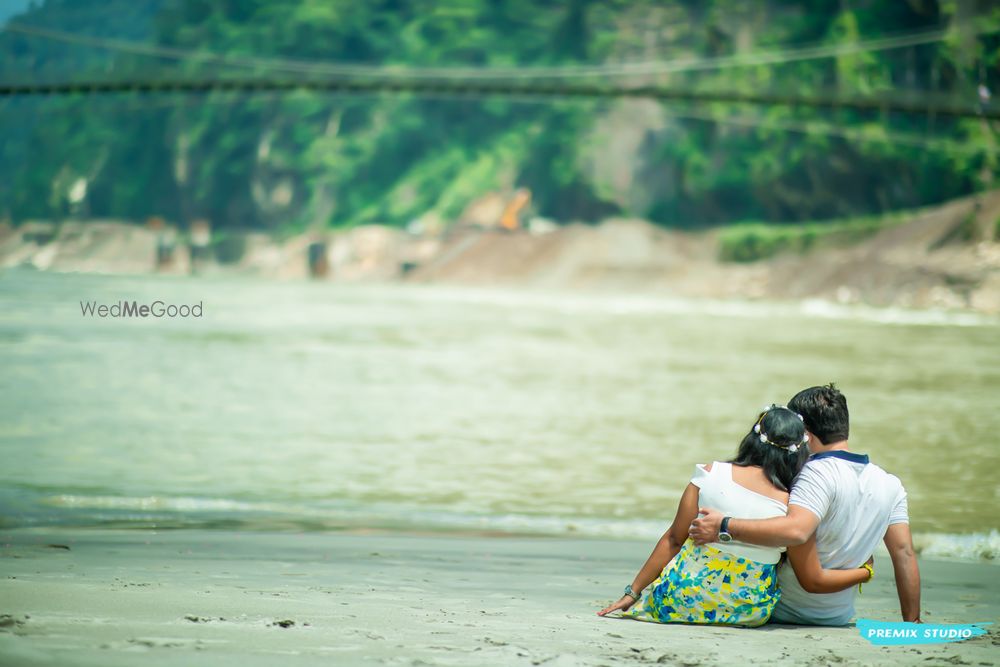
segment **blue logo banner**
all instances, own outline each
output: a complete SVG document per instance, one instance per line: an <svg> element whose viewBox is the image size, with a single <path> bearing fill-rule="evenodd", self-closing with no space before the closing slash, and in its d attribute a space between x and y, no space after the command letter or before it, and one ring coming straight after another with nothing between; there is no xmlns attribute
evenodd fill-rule
<svg viewBox="0 0 1000 667"><path fill-rule="evenodd" d="M856 625L862 637L876 645L899 645L955 642L986 634L984 627L993 623L953 624L922 624L902 622L885 622L866 619L858 619Z"/></svg>

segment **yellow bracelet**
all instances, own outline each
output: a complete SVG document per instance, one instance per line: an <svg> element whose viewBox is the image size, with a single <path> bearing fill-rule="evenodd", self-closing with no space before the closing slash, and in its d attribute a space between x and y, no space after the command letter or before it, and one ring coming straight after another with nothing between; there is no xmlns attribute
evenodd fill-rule
<svg viewBox="0 0 1000 667"><path fill-rule="evenodd" d="M874 577L874 569L873 565L866 562L861 567L867 570L870 573L866 582L859 582L858 586L859 588L859 595L862 590L862 584L872 580L871 579Z"/></svg>

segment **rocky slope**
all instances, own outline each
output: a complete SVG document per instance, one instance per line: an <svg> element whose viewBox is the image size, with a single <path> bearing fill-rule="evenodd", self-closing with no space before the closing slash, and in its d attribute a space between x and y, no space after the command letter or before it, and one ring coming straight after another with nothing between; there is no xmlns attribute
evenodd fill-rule
<svg viewBox="0 0 1000 667"><path fill-rule="evenodd" d="M0 267L30 266L41 270L124 273L212 271L238 273L278 279L308 278L310 246L319 243L328 269L325 279L343 281L400 281L484 286L497 285L538 289L577 289L657 293L696 298L801 300L815 298L838 302L918 308L947 308L1000 314L1000 245L996 236L1000 219L999 190L919 211L863 241L849 245L825 245L804 254L792 253L744 265L718 260L718 232L694 234L665 230L644 220L610 219L599 225L542 226L514 231L471 225L454 226L440 235L418 235L387 227L367 226L345 231L304 234L278 241L256 232L228 237L226 254L217 245L216 258L192 264L187 248L179 242L170 263L156 267L158 231L120 222L29 223L16 228L0 226Z"/></svg>

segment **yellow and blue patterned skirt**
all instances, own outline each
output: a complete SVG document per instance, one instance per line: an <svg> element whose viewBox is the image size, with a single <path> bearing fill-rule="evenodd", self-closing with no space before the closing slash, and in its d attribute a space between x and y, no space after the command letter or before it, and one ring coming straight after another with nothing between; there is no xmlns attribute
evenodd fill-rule
<svg viewBox="0 0 1000 667"><path fill-rule="evenodd" d="M709 546L698 546L688 539L675 557L664 569L659 578L648 587L645 595L629 609L621 613L623 617L648 622L735 625L753 627L766 623L780 597L777 581L777 566L734 556Z"/></svg>

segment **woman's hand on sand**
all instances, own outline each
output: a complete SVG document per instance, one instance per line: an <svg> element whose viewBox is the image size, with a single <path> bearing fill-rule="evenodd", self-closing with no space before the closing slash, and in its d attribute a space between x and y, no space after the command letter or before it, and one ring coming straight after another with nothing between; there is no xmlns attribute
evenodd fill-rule
<svg viewBox="0 0 1000 667"><path fill-rule="evenodd" d="M635 599L628 595L624 595L618 601L598 612L597 615L604 616L614 611L624 611L630 608L636 601Z"/></svg>

